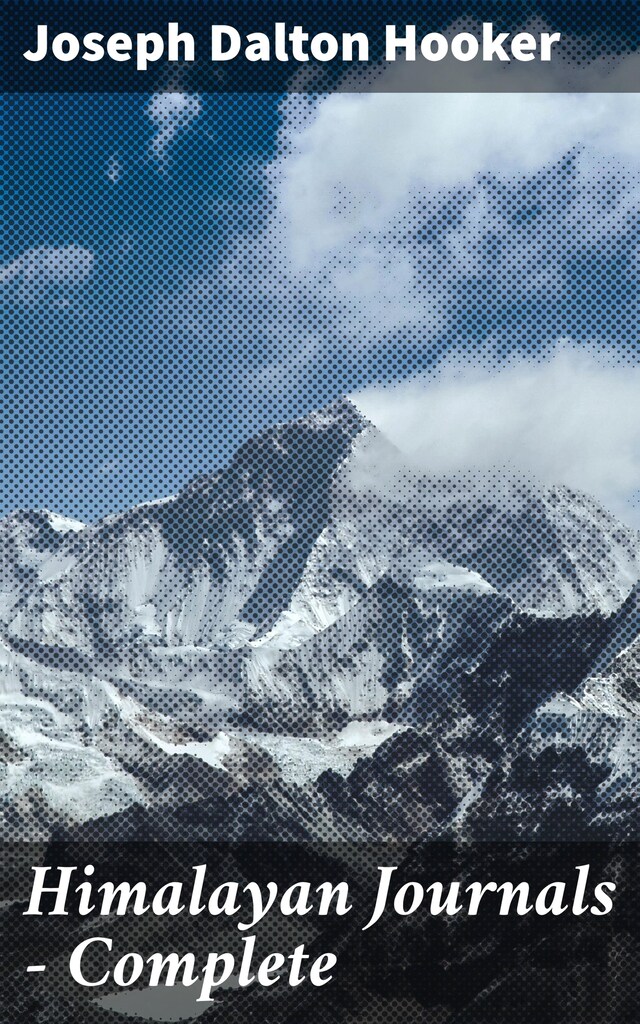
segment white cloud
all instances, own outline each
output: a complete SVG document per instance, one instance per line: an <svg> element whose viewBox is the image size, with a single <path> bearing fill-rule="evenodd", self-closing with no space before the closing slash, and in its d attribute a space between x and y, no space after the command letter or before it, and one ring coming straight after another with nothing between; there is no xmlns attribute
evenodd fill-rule
<svg viewBox="0 0 640 1024"><path fill-rule="evenodd" d="M377 233L398 225L411 199L422 193L434 202L441 191L472 184L480 175L497 174L509 178L531 175L577 147L586 151L586 160L616 159L636 169L640 166L640 133L629 130L640 118L640 95L560 93L394 93L332 94L310 109L295 99L286 113L281 145L287 156L277 166L277 198L280 221L286 226L291 257L300 268L307 268L364 233Z"/></svg>
<svg viewBox="0 0 640 1024"><path fill-rule="evenodd" d="M326 338L363 350L381 346L394 335L426 350L450 325L468 280L499 283L512 300L559 304L567 293L565 266L581 248L621 238L640 208L640 135L628 127L640 119L640 95L560 93L413 93L328 94L320 99L297 93L283 101L278 150L266 173L271 205L264 228L240 237L227 265L192 282L176 300L185 312L185 331L211 333L213 317L223 330L217 300L225 295L225 279L232 275L237 303L245 302L248 310L264 310L259 330L264 335L308 337L312 346ZM557 173L525 190L534 175L558 166L567 154L572 154L571 181ZM514 224L514 205L536 207L535 222ZM508 190L520 187L519 197Z"/></svg>
<svg viewBox="0 0 640 1024"><path fill-rule="evenodd" d="M368 388L352 397L356 404L407 457L433 476L489 471L502 467L514 469L549 483L562 483L588 492L625 519L640 525L640 516L635 508L640 485L640 367L599 354L596 349L579 349L563 344L538 362L520 355L500 369L488 362L471 365L451 360L435 375L411 380L393 386Z"/></svg>
<svg viewBox="0 0 640 1024"><path fill-rule="evenodd" d="M602 323L635 353L640 177L640 95L633 93L395 93L293 95L284 100L278 150L266 174L272 207L263 227L240 237L227 263L193 280L173 301L170 318L182 331L216 339L251 337L264 351L265 363L255 375L266 395L311 390L310 379L326 374L395 376L446 358L454 338L469 340L469 349L457 353L464 372L456 378L450 358L441 376L389 390L369 389L357 398L367 413L436 473L513 463L524 472L583 488L629 519L640 482L640 370L631 363L623 369L582 350L550 353L548 347L573 319L584 335L598 336ZM499 373L474 362L473 346L484 342L498 352L521 348L523 357ZM619 81L633 83L640 59L632 56L618 67ZM401 89L406 68L398 68L395 86Z"/></svg>
<svg viewBox="0 0 640 1024"><path fill-rule="evenodd" d="M94 264L94 254L89 250L77 245L43 246L27 250L0 267L0 286L11 291L23 301L36 302L46 296L52 288L63 287L72 287L82 283L90 277Z"/></svg>
<svg viewBox="0 0 640 1024"><path fill-rule="evenodd" d="M168 150L178 133L191 125L201 113L202 105L200 98L197 94L188 94L170 91L154 94L146 109L147 115L157 128L151 143L151 149L155 158L162 162L166 159Z"/></svg>

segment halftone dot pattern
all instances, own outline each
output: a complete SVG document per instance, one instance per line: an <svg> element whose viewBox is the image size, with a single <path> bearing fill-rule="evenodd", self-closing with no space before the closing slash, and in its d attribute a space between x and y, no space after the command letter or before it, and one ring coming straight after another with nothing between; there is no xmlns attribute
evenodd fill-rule
<svg viewBox="0 0 640 1024"><path fill-rule="evenodd" d="M571 1020L585 1024L633 1020L637 987L638 943L633 924L639 901L633 879L637 864L637 845L598 843L344 843L129 843L60 843L49 849L47 863L76 861L91 868L76 873L100 908L103 883L136 882L152 900L169 877L188 901L194 885L194 863L199 865L204 901L222 889L210 912L167 916L147 912L80 916L72 898L68 920L45 913L54 902L44 896L42 918L20 918L18 908L3 912L14 933L3 996L10 1020L62 1024L81 1018L99 1024L118 1018L155 1019L160 995L163 1013L226 1023L242 1018L252 1022L335 1021L500 1021ZM576 885L576 863L588 866L589 879L617 879L616 915L609 920L593 915L495 914L504 896L488 892L482 912L468 915L465 885L486 878L520 880L514 899L551 900L559 890L571 901ZM281 980L272 987L244 983L209 990L202 974L209 958L224 953L240 962L245 944L253 942L250 975L268 954L278 950L289 956L302 943L304 984L288 986L289 961L284 963ZM163 966L164 988L142 988L149 981L154 955L171 953L192 958L193 984L179 992ZM251 903L243 886L249 881L278 888L272 909L246 933L237 927L251 920ZM395 866L389 904L372 928L364 930L376 903L380 859ZM315 884L348 887L350 911L330 913L320 914ZM90 990L70 981L67 960L80 941L98 933L103 938L82 952L83 978L104 981ZM338 956L330 983L314 988L307 976L312 961L330 949ZM33 845L14 848L17 865L28 871L36 854ZM303 878L309 880L309 913L288 915L283 909L305 900ZM220 913L225 887L236 886L237 902L231 914ZM46 972L25 981L25 964L46 961ZM114 981L119 958L125 957L127 983ZM177 965L176 978L189 976L189 965ZM593 903L590 883L581 898ZM225 962L214 973L220 980Z"/></svg>
<svg viewBox="0 0 640 1024"><path fill-rule="evenodd" d="M632 372L636 361L638 180L632 152L591 153L571 125L581 108L558 103L568 140L535 160L509 165L508 148L457 178L467 147L458 147L445 175L402 175L374 139L401 121L394 149L417 145L410 125L425 114L408 96L360 136L372 97L158 92L153 95L14 96L7 101L8 166L0 288L6 346L0 568L0 684L5 695L0 729L5 840L43 840L53 861L96 865L95 879L191 877L193 864L210 862L213 881L349 877L359 908L372 907L379 863L399 864L403 879L515 877L529 871L539 887L587 862L598 879L616 877L621 911L612 918L509 919L505 931L489 916L394 917L364 934L361 919L301 921L310 948L341 953L335 983L318 990L223 992L199 1019L206 1021L452 1022L462 1024L549 1020L617 1024L635 1019L638 996L637 885L639 724L640 542L635 528L562 478L552 486L509 464L445 471L437 452L453 444L450 419L429 440L436 469L408 460L348 395L424 375L433 383L460 369L508 380L511 367L544 368L558 343ZM3 859L2 919L8 975L2 1021L53 1024L116 1019L97 998L116 989L83 990L70 980L67 958L90 922L24 917L15 901L43 849L22 844ZM99 920L121 951L241 949L239 935L215 932L206 918ZM290 950L293 936L277 915L266 921L259 948ZM571 413L574 393L569 379L558 423ZM522 125L540 109L534 97L521 107ZM24 965L47 960L46 974L26 976ZM89 954L86 969L104 970L98 954ZM464 100L443 119L464 117Z"/></svg>
<svg viewBox="0 0 640 1024"><path fill-rule="evenodd" d="M547 365L560 338L571 353L597 352L611 365L634 366L637 334L637 173L624 151L586 150L567 119L568 143L545 143L544 158L510 161L498 152L464 173L399 176L370 131L360 152L350 142L381 98L351 95L160 93L141 95L12 96L8 102L8 200L0 286L6 337L0 624L8 702L2 729L7 768L7 838L34 839L54 834L117 839L349 840L634 838L637 834L638 730L639 534L595 499L560 480L551 486L510 465L442 472L411 464L347 395L423 375L432 382L457 367L503 376L514 366ZM387 109L378 126L390 132L394 116L410 124L440 97L408 97ZM448 423L428 443L447 449ZM461 97L452 113L468 117Z"/></svg>

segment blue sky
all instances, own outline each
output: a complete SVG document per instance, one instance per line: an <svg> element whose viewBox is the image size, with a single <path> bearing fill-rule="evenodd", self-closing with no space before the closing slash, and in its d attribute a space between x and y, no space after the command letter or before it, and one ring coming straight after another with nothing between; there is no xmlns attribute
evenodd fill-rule
<svg viewBox="0 0 640 1024"><path fill-rule="evenodd" d="M215 466L226 443L233 446L234 418L230 409L229 356L218 344L179 338L170 322L157 323L157 304L182 286L204 265L215 263L233 235L260 218L259 183L253 170L272 154L277 110L275 97L202 100L202 115L191 125L177 128L164 149L152 148L160 130L149 114L150 97L32 96L8 100L5 129L5 201L2 219L2 263L7 267L24 253L31 254L31 271L7 282L2 292L2 314L7 341L4 363L5 400L2 419L4 462L0 507L47 505L90 517L177 487L196 472ZM82 258L62 247L76 247L90 255L90 272Z"/></svg>
<svg viewBox="0 0 640 1024"><path fill-rule="evenodd" d="M44 506L87 519L174 491L197 473L215 468L255 429L347 393L365 394L374 413L376 389L416 378L427 394L434 368L519 365L553 364L558 344L635 363L638 310L639 155L630 143L636 100L613 95L603 103L592 97L339 96L185 97L27 97L10 99L5 117L5 181L0 286L5 344L1 510ZM575 398L588 413L594 386L589 377L588 393ZM510 430L506 420L495 428L503 436Z"/></svg>

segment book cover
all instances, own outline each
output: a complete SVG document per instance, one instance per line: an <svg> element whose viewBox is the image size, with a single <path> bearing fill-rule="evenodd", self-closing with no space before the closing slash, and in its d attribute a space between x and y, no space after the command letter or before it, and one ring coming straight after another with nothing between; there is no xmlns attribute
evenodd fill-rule
<svg viewBox="0 0 640 1024"><path fill-rule="evenodd" d="M640 765L640 380L637 339L640 172L637 5L481 3L244 3L6 0L0 44L4 121L0 289L4 342L0 494L0 787L3 799L1 916L4 1024L141 1021L492 1024L546 1020L572 1024L621 1024L637 1020L640 943L637 890Z"/></svg>

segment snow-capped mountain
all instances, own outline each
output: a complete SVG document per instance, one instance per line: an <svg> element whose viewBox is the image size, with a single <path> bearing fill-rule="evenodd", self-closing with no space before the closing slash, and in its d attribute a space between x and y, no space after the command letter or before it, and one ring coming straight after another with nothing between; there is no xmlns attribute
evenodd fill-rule
<svg viewBox="0 0 640 1024"><path fill-rule="evenodd" d="M478 805L513 785L512 765L580 747L585 758L611 769L596 787L590 821L605 813L598 802L615 772L630 779L638 752L636 660L632 645L640 633L636 589L640 576L640 538L587 496L560 486L548 488L511 475L445 480L418 474L351 404L343 400L301 420L266 430L243 446L229 465L188 485L178 494L87 525L46 512L15 512L0 523L0 675L5 794L10 806L7 835L37 835L140 805L144 808L194 806L223 795L257 792L277 801L274 829L303 827L321 832L354 836L370 833L369 812L385 787L399 794L393 815L375 818L382 833L442 831L477 821ZM527 814L527 829L538 828L542 809ZM606 677L609 699L599 699Z"/></svg>

